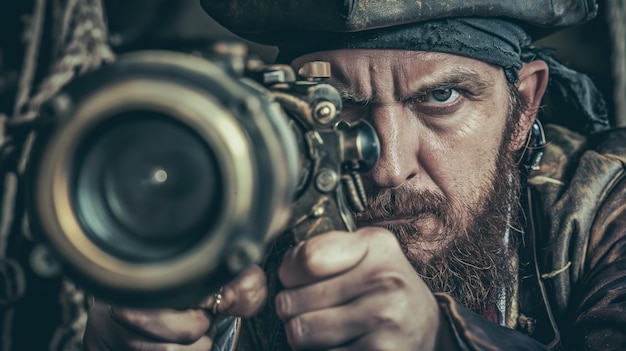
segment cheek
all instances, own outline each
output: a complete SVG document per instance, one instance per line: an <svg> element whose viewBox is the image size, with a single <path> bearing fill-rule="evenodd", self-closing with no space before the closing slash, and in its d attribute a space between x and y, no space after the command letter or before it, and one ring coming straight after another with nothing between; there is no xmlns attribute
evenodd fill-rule
<svg viewBox="0 0 626 351"><path fill-rule="evenodd" d="M476 204L484 189L491 184L496 170L496 162L501 143L504 126L504 119L500 120L494 117L487 117L483 114L473 113L475 114L466 114L466 119L456 127L445 131L432 131L429 140L422 144L423 157L426 164L425 168L441 189L446 194L450 200L469 206Z"/></svg>

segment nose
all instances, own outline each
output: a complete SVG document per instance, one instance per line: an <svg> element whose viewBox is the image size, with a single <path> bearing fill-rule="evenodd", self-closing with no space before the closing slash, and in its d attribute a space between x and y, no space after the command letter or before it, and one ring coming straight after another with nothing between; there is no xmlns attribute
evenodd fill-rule
<svg viewBox="0 0 626 351"><path fill-rule="evenodd" d="M419 169L418 158L418 131L410 116L406 115L402 106L390 105L372 107L370 112L371 122L378 134L380 140L381 152L379 160L368 175L368 180L372 182L374 186L381 188L393 188L401 185L408 180L416 176Z"/></svg>

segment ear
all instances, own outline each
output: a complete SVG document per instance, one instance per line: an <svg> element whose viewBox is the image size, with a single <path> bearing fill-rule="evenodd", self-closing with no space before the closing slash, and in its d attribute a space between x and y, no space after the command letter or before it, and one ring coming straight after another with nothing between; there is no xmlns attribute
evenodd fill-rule
<svg viewBox="0 0 626 351"><path fill-rule="evenodd" d="M538 60L523 64L518 74L519 78L516 85L521 97L526 103L526 108L522 113L516 129L515 137L510 146L512 151L516 151L523 147L526 142L526 137L531 127L537 116L537 112L548 83L549 72L547 64L544 61Z"/></svg>

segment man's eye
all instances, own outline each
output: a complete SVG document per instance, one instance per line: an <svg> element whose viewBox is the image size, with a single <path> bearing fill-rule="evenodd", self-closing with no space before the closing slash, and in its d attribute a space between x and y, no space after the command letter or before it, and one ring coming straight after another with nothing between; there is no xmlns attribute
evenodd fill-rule
<svg viewBox="0 0 626 351"><path fill-rule="evenodd" d="M455 101L461 94L455 89L449 88L439 89L428 92L424 97L424 102L437 104L448 103Z"/></svg>

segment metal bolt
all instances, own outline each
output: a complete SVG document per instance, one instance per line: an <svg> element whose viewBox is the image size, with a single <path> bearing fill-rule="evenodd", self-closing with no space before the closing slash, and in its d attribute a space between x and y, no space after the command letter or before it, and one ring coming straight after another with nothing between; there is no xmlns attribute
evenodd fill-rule
<svg viewBox="0 0 626 351"><path fill-rule="evenodd" d="M322 124L327 124L333 121L336 113L336 109L335 105L328 101L322 101L315 106L314 111L314 116L317 121Z"/></svg>
<svg viewBox="0 0 626 351"><path fill-rule="evenodd" d="M275 70L273 71L264 72L263 75L263 84L268 85L273 84L282 83L286 82L286 76L284 71L280 70Z"/></svg>
<svg viewBox="0 0 626 351"><path fill-rule="evenodd" d="M315 207L311 213L311 216L315 218L319 218L323 216L325 213L325 207L322 205Z"/></svg>
<svg viewBox="0 0 626 351"><path fill-rule="evenodd" d="M318 112L319 116L323 117L327 117L330 116L331 112L331 111L330 107L326 106L322 106Z"/></svg>
<svg viewBox="0 0 626 351"><path fill-rule="evenodd" d="M315 184L318 190L323 193L327 193L335 189L338 183L339 177L335 171L327 169L325 169L320 171L317 175L315 179Z"/></svg>

